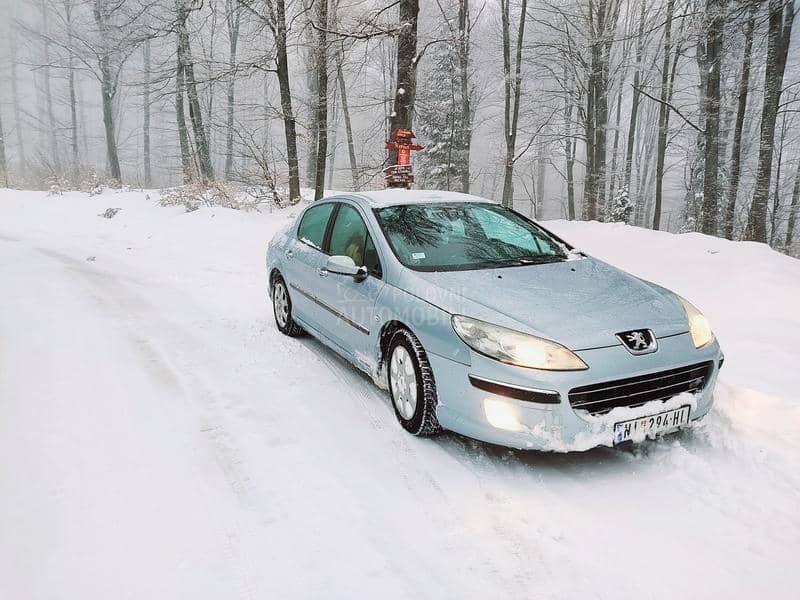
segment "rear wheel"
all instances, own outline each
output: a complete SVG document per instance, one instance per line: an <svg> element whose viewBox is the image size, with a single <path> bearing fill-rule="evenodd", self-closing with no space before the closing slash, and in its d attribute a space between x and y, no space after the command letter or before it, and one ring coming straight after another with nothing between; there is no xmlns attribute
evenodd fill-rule
<svg viewBox="0 0 800 600"><path fill-rule="evenodd" d="M305 331L292 319L292 305L291 300L286 283L281 276L277 276L273 282L272 289L272 298L274 315L277 327L281 333L291 337L295 337L301 335Z"/></svg>
<svg viewBox="0 0 800 600"><path fill-rule="evenodd" d="M389 346L388 359L388 383L397 419L408 432L418 436L428 436L442 431L436 416L437 396L433 373L425 352L420 343L413 334L404 329L400 329L393 336Z"/></svg>

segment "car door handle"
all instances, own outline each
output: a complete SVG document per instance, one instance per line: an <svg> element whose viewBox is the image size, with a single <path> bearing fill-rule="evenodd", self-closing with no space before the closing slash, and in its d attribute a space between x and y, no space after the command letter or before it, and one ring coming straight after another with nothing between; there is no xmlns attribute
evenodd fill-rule
<svg viewBox="0 0 800 600"><path fill-rule="evenodd" d="M321 277L327 277L329 273L329 271L325 268L319 268L318 271L318 275Z"/></svg>
<svg viewBox="0 0 800 600"><path fill-rule="evenodd" d="M289 249L285 251L285 257L288 259L292 259L294 254L293 255L293 251Z"/></svg>

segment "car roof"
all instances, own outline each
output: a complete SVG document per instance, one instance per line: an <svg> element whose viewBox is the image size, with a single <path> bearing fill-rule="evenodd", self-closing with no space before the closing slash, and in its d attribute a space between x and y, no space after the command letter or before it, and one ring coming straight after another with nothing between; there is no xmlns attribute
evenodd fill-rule
<svg viewBox="0 0 800 600"><path fill-rule="evenodd" d="M449 191L427 190L388 189L377 191L356 192L348 194L363 201L368 205L374 208L379 208L398 205L409 204L440 203L478 203L497 204L491 200L472 195Z"/></svg>

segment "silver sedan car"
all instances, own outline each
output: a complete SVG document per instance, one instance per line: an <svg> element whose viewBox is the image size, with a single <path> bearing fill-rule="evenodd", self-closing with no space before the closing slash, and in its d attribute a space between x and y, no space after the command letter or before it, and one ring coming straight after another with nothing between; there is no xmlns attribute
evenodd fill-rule
<svg viewBox="0 0 800 600"><path fill-rule="evenodd" d="M371 376L378 385L389 390L398 422L413 435L430 435L446 429L483 441L524 449L568 451L641 440L687 427L708 413L723 355L707 320L697 308L673 292L633 276L577 250L546 229L515 212L481 198L452 192L388 190L332 196L310 205L268 244L267 261L270 295L278 329L289 337L309 333Z"/></svg>

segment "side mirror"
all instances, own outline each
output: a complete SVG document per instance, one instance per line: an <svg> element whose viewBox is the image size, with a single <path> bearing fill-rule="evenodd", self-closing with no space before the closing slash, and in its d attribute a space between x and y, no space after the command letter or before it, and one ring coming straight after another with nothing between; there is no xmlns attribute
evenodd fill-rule
<svg viewBox="0 0 800 600"><path fill-rule="evenodd" d="M354 281L362 281L367 278L368 272L366 267L358 267L350 256L338 255L329 257L325 268L329 272L353 277Z"/></svg>

